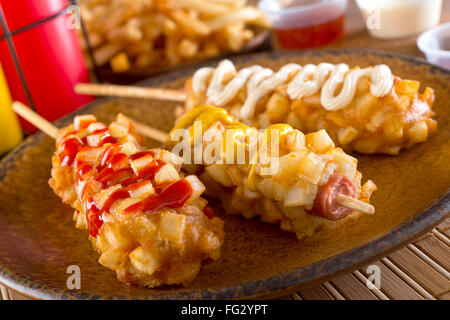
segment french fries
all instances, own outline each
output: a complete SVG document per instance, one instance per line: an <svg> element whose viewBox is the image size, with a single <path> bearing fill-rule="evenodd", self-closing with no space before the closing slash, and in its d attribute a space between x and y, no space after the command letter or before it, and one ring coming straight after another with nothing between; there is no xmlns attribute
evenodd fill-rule
<svg viewBox="0 0 450 320"><path fill-rule="evenodd" d="M192 61L213 57L225 52L241 50L244 45L255 36L253 31L247 28L248 24L263 27L269 27L268 19L257 8L247 5L247 0L80 0L79 4L88 35L90 44L93 48L95 63L100 66L109 65L114 72L126 72L132 69L143 69L157 66L162 67L173 66ZM87 44L81 32L79 33L82 48L87 52ZM88 60L88 67L92 67L92 63Z"/></svg>

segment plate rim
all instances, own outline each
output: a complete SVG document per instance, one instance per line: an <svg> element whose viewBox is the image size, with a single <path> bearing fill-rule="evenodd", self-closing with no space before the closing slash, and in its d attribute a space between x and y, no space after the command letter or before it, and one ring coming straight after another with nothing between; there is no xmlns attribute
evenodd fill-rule
<svg viewBox="0 0 450 320"><path fill-rule="evenodd" d="M135 298L144 299L222 299L227 298L246 299L275 297L282 293L284 294L289 291L294 292L300 288L308 287L336 276L356 267L367 264L393 251L426 233L450 215L450 185L445 194L434 202L427 208L419 212L396 228L368 242L336 254L307 266L305 266L265 278L242 283L236 283L229 286L178 291L171 296L164 294L151 294L137 297L129 296L121 297L113 293L108 297L78 291L48 287L30 287L23 284L24 279L16 274L10 274L0 263L0 283L24 296L35 299L109 299L120 298L131 299ZM427 66L433 72L437 71L450 76L450 71L428 62L421 58L400 53L382 50L359 48L347 48L345 49L317 49L298 51L273 51L253 53L231 57L230 60L245 62L256 56L275 58L316 53L336 55L345 54L369 54L382 57L397 58ZM12 161L24 151L27 147L39 142L45 136L41 131L26 138L23 142L0 161L0 184L4 180L8 170L15 168L14 163L10 169L4 166ZM201 67L217 63L220 59L215 59L204 63L200 63L181 70L176 70L152 78L137 82L136 85L147 86L159 82L163 82L175 79ZM117 98L111 97L97 99L55 122L56 125L66 123L77 114L84 113L98 105ZM314 276L314 271L318 269L322 272L320 277ZM60 292L55 293L55 288Z"/></svg>

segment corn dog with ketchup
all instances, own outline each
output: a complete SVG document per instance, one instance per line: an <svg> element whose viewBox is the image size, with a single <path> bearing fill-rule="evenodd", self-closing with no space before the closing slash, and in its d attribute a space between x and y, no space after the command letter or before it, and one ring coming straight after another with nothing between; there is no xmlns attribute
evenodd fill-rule
<svg viewBox="0 0 450 320"><path fill-rule="evenodd" d="M207 187L207 194L221 198L227 212L233 214L242 213L247 219L259 215L262 221L273 223L280 223L281 229L294 232L300 238L311 235L318 230L339 226L344 222L361 215L359 209L373 214L373 207L369 203L371 193L376 190L375 184L370 180L361 186L361 173L357 171L357 160L336 147L324 129L306 135L286 124L271 125L262 133L256 129L238 122L223 109L212 106L197 106L180 118L170 133L165 148L176 153L189 151L193 158L195 152L202 151L201 164L184 165L186 171L197 174ZM245 160L240 163L236 157L238 149L244 150ZM216 160L222 160L222 163L211 162L204 157L211 153ZM184 140L178 134L188 129L190 139ZM267 171L276 160L279 168L272 172ZM261 147L256 153L251 151L255 143ZM268 155L270 161L263 163L262 154ZM196 124L200 125L201 135L196 132ZM277 145L277 150L271 146ZM255 137L252 143L251 136Z"/></svg>
<svg viewBox="0 0 450 320"><path fill-rule="evenodd" d="M185 85L186 101L186 112L199 104L211 104L224 108L232 115L244 123L260 128L266 128L275 123L287 123L307 134L324 128L335 143L345 149L369 154L380 153L395 155L403 149L424 141L437 130L437 122L431 118L435 114L431 109L434 99L434 91L428 87L421 93L419 92L420 82L411 80L403 80L392 74L388 66L382 65L366 68L351 68L345 64L334 65L327 63L316 65L309 64L304 66L291 63L283 66L278 72L256 65L238 70L230 60L224 60L215 68L208 67L199 69Z"/></svg>
<svg viewBox="0 0 450 320"><path fill-rule="evenodd" d="M220 251L224 236L222 220L213 216L212 210L206 206L207 201L200 196L205 188L195 175L185 177L180 173L182 159L164 150L143 150L139 145L139 136L135 133L133 123L120 114L109 127L97 121L93 115L77 116L73 124L58 131L56 138L56 151L52 159L52 177L49 182L55 193L67 204L71 205L75 210L74 218L77 228L88 229L90 239L94 248L100 253L99 264L116 271L119 281L153 287L164 285L181 284L185 285L194 280L200 269L202 261L208 259L217 260L220 256Z"/></svg>

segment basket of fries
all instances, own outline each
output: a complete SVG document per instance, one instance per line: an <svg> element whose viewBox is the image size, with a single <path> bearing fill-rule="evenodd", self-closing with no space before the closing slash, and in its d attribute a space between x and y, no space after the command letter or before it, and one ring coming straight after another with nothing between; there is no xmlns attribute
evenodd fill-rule
<svg viewBox="0 0 450 320"><path fill-rule="evenodd" d="M256 50L267 44L270 24L262 12L255 7L247 5L247 0L78 0L84 29L79 30L80 39L89 67L100 75L102 79L112 82L133 82L168 70L174 67L212 58Z"/></svg>

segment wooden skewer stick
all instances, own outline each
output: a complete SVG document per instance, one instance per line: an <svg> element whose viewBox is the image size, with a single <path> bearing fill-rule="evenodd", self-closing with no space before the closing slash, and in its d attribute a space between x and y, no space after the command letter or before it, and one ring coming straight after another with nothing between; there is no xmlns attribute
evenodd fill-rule
<svg viewBox="0 0 450 320"><path fill-rule="evenodd" d="M20 102L14 102L12 105L13 110L19 115L26 120L45 133L51 137L55 139L57 134L58 130L55 126L48 121Z"/></svg>
<svg viewBox="0 0 450 320"><path fill-rule="evenodd" d="M168 134L159 130L141 123L129 118L134 124L135 126L136 131L144 136L145 136L161 143L166 143L168 135Z"/></svg>
<svg viewBox="0 0 450 320"><path fill-rule="evenodd" d="M52 124L20 102L13 102L13 109L16 113L48 135L56 140L58 129ZM336 199L337 203L342 206L355 210L369 214L373 214L375 210L373 206L359 200L351 198L345 195L339 194ZM167 138L167 134L156 129L134 121L135 125L137 131L142 134L157 141L165 142Z"/></svg>
<svg viewBox="0 0 450 320"><path fill-rule="evenodd" d="M80 83L75 85L74 89L76 93L80 94L102 96L110 96L134 98L152 99L172 101L183 102L186 100L186 95L182 91L178 90L155 88L150 88L131 86L112 85L102 84L96 84Z"/></svg>
<svg viewBox="0 0 450 320"><path fill-rule="evenodd" d="M336 202L341 206L368 214L374 214L375 210L374 206L359 200L346 196L342 194L338 194L336 198Z"/></svg>

